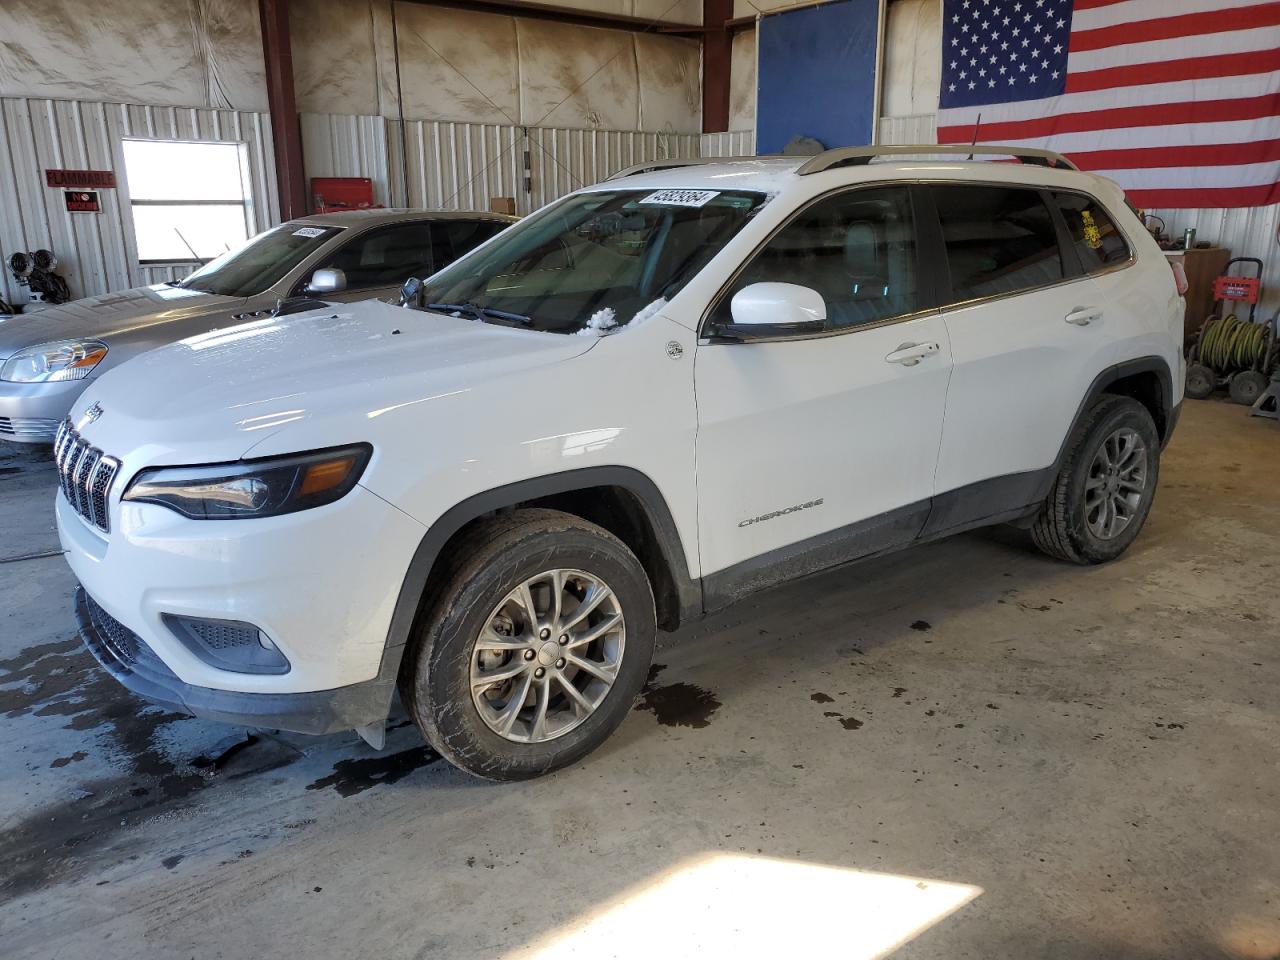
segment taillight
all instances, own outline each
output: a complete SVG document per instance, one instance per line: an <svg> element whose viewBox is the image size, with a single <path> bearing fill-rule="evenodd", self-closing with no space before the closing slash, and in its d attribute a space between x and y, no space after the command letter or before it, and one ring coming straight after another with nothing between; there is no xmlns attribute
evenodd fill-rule
<svg viewBox="0 0 1280 960"><path fill-rule="evenodd" d="M1189 284L1185 270L1184 264L1179 260L1170 260L1169 264L1174 275L1177 291L1180 296L1184 296L1187 292L1189 288Z"/></svg>

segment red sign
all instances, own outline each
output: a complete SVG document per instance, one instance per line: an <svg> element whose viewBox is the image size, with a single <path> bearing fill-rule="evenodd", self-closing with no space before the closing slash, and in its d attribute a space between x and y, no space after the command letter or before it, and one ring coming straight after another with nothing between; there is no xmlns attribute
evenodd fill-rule
<svg viewBox="0 0 1280 960"><path fill-rule="evenodd" d="M45 169L46 185L52 188L73 188L112 189L116 188L116 179L113 171Z"/></svg>
<svg viewBox="0 0 1280 960"><path fill-rule="evenodd" d="M66 208L69 212L100 212L99 194L95 191L68 191L64 193Z"/></svg>

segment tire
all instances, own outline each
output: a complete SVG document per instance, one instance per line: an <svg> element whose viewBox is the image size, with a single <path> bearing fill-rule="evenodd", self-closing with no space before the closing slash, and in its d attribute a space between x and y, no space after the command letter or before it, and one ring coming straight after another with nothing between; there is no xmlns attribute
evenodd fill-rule
<svg viewBox="0 0 1280 960"><path fill-rule="evenodd" d="M649 581L639 561L623 543L604 529L568 514L546 509L526 509L478 523L453 551L449 570L414 639L400 679L402 699L426 740L454 765L476 776L494 780L519 780L540 776L580 760L606 740L627 715L648 674L656 638L655 606ZM560 608L553 608L552 576L562 583ZM600 600L578 624L571 621L590 601ZM579 642L594 630L602 635L582 646ZM528 618L526 603L534 606L536 625ZM488 676L509 677L481 687ZM568 685L579 692L571 699Z"/></svg>
<svg viewBox="0 0 1280 960"><path fill-rule="evenodd" d="M1232 377L1229 384L1229 396L1232 401L1240 405L1252 406L1269 385L1269 378L1257 371L1251 370L1245 370L1239 372Z"/></svg>
<svg viewBox="0 0 1280 960"><path fill-rule="evenodd" d="M1148 517L1158 482L1160 442L1152 416L1142 404L1128 397L1106 396L1090 409L1070 437L1065 458L1042 509L1030 529L1037 548L1054 558L1080 564L1100 564L1116 558L1133 542ZM1113 476L1099 460L1104 456L1132 467ZM1141 468L1141 489L1135 497L1137 467ZM1113 505L1110 513L1093 503L1103 501ZM1114 506L1118 497L1124 500L1123 509ZM1136 446L1127 444L1136 438Z"/></svg>
<svg viewBox="0 0 1280 960"><path fill-rule="evenodd" d="M1217 377L1212 369L1203 364L1193 363L1188 366L1186 373L1185 396L1194 399L1205 399L1212 395L1217 385Z"/></svg>

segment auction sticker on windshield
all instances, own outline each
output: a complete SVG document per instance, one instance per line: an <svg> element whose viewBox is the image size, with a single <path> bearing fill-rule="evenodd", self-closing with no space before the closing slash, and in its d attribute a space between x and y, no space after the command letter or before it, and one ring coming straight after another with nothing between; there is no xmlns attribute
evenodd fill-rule
<svg viewBox="0 0 1280 960"><path fill-rule="evenodd" d="M303 227L293 231L292 235L308 238L314 238L323 236L325 232L324 228L316 227Z"/></svg>
<svg viewBox="0 0 1280 960"><path fill-rule="evenodd" d="M658 190L640 200L640 204L655 204L694 207L701 207L718 195L718 191L677 189Z"/></svg>

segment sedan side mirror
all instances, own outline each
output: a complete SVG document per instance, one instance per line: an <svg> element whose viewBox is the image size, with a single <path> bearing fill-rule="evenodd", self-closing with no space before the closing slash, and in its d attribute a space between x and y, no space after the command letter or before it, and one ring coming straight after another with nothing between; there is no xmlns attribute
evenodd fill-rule
<svg viewBox="0 0 1280 960"><path fill-rule="evenodd" d="M336 293L345 290L347 286L346 276L343 270L336 268L323 268L315 271L307 285L306 292L316 294Z"/></svg>
<svg viewBox="0 0 1280 960"><path fill-rule="evenodd" d="M420 278L410 277L402 287L399 300L399 306L422 309L424 283Z"/></svg>
<svg viewBox="0 0 1280 960"><path fill-rule="evenodd" d="M719 325L716 330L719 335L739 341L770 339L789 335L818 333L826 329L827 311L824 299L816 290L799 285L781 282L760 282L746 286L734 295L730 303L732 323Z"/></svg>

